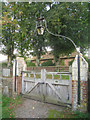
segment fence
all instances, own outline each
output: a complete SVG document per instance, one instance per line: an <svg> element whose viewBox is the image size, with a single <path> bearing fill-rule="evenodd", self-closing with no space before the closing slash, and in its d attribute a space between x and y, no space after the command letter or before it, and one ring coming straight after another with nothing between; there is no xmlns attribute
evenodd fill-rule
<svg viewBox="0 0 90 120"><path fill-rule="evenodd" d="M60 105L64 104L62 105L71 104L72 102L72 86L71 73L67 72L48 72L44 69L42 69L41 72L34 72L26 71L22 71L22 92L24 95L25 96L32 98L36 100L39 100L45 102L52 103Z"/></svg>
<svg viewBox="0 0 90 120"><path fill-rule="evenodd" d="M17 84L17 91L20 88L20 89L21 90L15 92L21 93L20 92L27 94L30 98L34 98L40 99L41 97L43 101L47 102L47 101L52 103L54 100L54 103L58 104L64 101L64 103L70 103L71 100L72 105L72 109L75 110L80 110L87 111L87 96L88 78L88 64L84 58L83 58L81 54L80 55L80 90L80 104L78 104L78 84L78 63L78 56L76 55L75 59L72 65L71 70L70 70L72 74L69 76L69 83L68 81L67 86L65 80L63 80L63 76L61 75L57 74L59 73L62 74L61 71L65 72L67 71L68 73L69 69L68 67L53 66L51 67L44 67L46 66L40 67L31 67L27 69L25 69L23 70L27 70L22 72L22 80L20 76L19 75L16 79L16 82L19 83L19 84ZM15 88L15 84L14 86L15 80L15 74L13 74L13 89ZM42 69L46 69L46 72L42 70ZM20 67L17 67L17 72L19 68ZM71 75L72 77L72 81L70 78ZM13 70L15 71L15 68L13 67L14 68ZM59 75L59 79L57 76ZM35 97L35 95L39 95L37 96ZM69 98L69 102L67 102L68 100ZM35 71L32 73L30 72ZM58 78L59 80L55 79ZM19 86L18 85L20 85L20 87L19 88ZM22 66L24 65L23 63ZM63 93L64 95L61 94ZM23 67L25 68L25 66ZM62 81L62 85L61 83ZM71 94L70 92L71 90ZM69 92L69 96L68 94ZM65 98L64 96L65 94ZM21 62L20 63L21 65ZM40 72L41 71L43 72ZM69 73L70 75L70 72ZM71 83L70 81L71 80ZM22 88L21 86L22 85ZM65 99L62 99L63 98Z"/></svg>

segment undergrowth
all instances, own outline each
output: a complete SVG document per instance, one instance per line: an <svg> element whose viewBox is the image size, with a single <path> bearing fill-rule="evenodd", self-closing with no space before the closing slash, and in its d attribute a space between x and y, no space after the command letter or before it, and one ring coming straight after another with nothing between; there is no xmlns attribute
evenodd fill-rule
<svg viewBox="0 0 90 120"><path fill-rule="evenodd" d="M22 103L21 96L18 96L15 98L2 96L2 118L15 118L15 112L14 111L17 106L17 105Z"/></svg>
<svg viewBox="0 0 90 120"><path fill-rule="evenodd" d="M88 119L90 119L90 113L86 113L78 111L72 111L68 109L66 109L62 111L53 110L49 110L49 113L48 118L69 118L71 120L73 118L77 118L75 119L79 118L79 120L83 118Z"/></svg>

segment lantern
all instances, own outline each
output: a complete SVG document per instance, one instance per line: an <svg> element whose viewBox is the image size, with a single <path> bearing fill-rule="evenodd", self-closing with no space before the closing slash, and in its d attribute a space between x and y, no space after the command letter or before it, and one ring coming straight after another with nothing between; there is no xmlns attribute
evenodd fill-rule
<svg viewBox="0 0 90 120"><path fill-rule="evenodd" d="M37 20L39 24L39 26L37 26L37 31L39 35L43 35L44 31L44 26L43 28L42 23L44 19L45 18L37 18Z"/></svg>
<svg viewBox="0 0 90 120"><path fill-rule="evenodd" d="M44 31L44 27L42 26L38 26L37 29L37 31L39 35L43 35Z"/></svg>

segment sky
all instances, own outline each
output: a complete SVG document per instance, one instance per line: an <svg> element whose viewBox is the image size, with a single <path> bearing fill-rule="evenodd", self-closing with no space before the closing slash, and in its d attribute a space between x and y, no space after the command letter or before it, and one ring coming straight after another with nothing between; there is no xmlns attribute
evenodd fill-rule
<svg viewBox="0 0 90 120"><path fill-rule="evenodd" d="M0 54L0 62L5 61L3 60L7 60L7 56L2 54Z"/></svg>

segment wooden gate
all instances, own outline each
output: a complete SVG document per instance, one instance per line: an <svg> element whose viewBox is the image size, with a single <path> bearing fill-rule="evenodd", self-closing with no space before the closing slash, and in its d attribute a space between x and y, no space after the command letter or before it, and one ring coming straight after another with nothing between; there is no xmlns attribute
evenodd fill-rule
<svg viewBox="0 0 90 120"><path fill-rule="evenodd" d="M62 105L72 104L72 86L71 73L67 72L48 72L44 69L42 69L41 72L34 72L26 71L22 71L22 94L26 97L41 101L55 104Z"/></svg>

